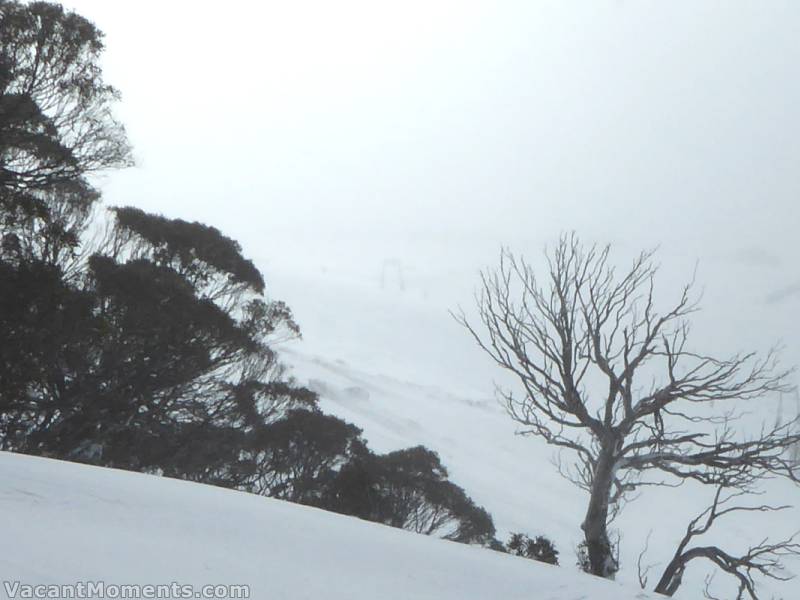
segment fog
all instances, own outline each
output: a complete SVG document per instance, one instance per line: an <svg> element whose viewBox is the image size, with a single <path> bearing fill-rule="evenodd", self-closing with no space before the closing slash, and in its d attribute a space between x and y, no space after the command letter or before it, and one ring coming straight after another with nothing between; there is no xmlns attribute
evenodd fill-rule
<svg viewBox="0 0 800 600"><path fill-rule="evenodd" d="M800 181L800 5L796 2L463 2L180 2L76 0L64 3L94 21L107 34L106 78L124 93L118 111L134 145L137 167L105 176L102 185L107 205L131 204L166 215L211 223L239 241L262 268L273 293L293 305L312 349L335 353L344 335L366 355L381 349L408 376L418 366L421 380L441 353L449 352L451 380L462 377L479 386L491 372L473 369L480 359L451 321L446 309L469 304L479 268L493 264L503 243L534 257L563 231L574 230L589 241L611 242L622 265L642 248L658 246L663 271L658 287L667 298L696 270L704 311L696 318L695 339L700 348L723 352L764 348L782 340L786 364L800 363L800 252L798 248ZM380 312L332 313L330 298L346 287L353 296L368 287L386 305L396 302L428 307L442 320L389 325L363 319L381 319ZM408 353L422 334L431 342L410 358ZM396 321L414 312L383 316Z"/></svg>

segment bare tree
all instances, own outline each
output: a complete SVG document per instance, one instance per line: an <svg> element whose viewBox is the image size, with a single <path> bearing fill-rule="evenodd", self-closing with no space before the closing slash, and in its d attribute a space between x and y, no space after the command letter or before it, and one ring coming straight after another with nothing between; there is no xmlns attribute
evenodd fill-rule
<svg viewBox="0 0 800 600"><path fill-rule="evenodd" d="M789 455L790 459L795 466L795 467L800 468L800 442L794 442L789 449ZM794 420L796 433L800 435L800 392L795 388L795 415Z"/></svg>
<svg viewBox="0 0 800 600"><path fill-rule="evenodd" d="M758 600L756 575L782 581L792 578L783 572L782 557L800 555L800 544L795 541L797 533L781 541L773 542L766 538L742 552L730 553L715 545L700 545L695 543L697 538L708 532L718 519L734 513L749 512L771 512L784 510L791 507L766 505L744 506L737 504L738 499L750 493L748 490L736 490L723 497L723 493L729 488L723 483L718 486L711 504L691 521L675 552L656 585L653 591L672 597L681 585L684 573L690 562L697 559L704 559L712 562L718 569L734 578L738 585L736 600L750 599ZM640 555L639 568L639 580L644 588L647 581L647 568L642 568ZM709 589L710 576L707 580L706 597L713 599Z"/></svg>
<svg viewBox="0 0 800 600"><path fill-rule="evenodd" d="M609 538L609 525L628 495L642 485L674 485L688 479L715 486L723 480L733 486L745 486L764 474L778 474L797 480L784 450L800 438L794 422L778 425L749 436L737 430L740 402L755 401L770 393L788 389L788 372L779 368L774 349L761 357L752 352L721 359L698 353L688 347L690 328L686 318L698 309L691 282L680 289L674 305L662 312L656 308L654 289L657 271L652 251L642 252L625 272L618 274L609 262L609 247L583 246L575 235L563 235L554 250L545 253L548 269L542 282L527 261L504 249L498 270L483 273L477 301L482 328L472 326L463 311L455 317L467 328L481 348L500 366L513 374L522 386L522 394L498 390L509 414L530 434L573 454L575 460L558 466L562 473L590 494L582 525L592 574L611 578L618 568Z"/></svg>

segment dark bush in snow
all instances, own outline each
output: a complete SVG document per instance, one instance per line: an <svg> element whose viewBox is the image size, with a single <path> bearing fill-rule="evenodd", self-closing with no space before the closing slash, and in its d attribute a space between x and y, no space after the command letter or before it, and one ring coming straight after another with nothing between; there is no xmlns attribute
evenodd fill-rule
<svg viewBox="0 0 800 600"><path fill-rule="evenodd" d="M506 545L507 551L511 554L554 565L558 565L558 557L559 553L552 541L542 535L532 538L522 533L513 533L510 537Z"/></svg>

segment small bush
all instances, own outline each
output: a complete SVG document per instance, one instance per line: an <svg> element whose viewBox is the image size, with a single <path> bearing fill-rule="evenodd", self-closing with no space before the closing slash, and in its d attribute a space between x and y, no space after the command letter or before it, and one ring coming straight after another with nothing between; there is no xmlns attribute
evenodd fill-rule
<svg viewBox="0 0 800 600"><path fill-rule="evenodd" d="M512 533L506 546L508 552L513 555L519 556L554 565L558 565L558 557L559 553L552 541L542 535L532 538L522 533Z"/></svg>

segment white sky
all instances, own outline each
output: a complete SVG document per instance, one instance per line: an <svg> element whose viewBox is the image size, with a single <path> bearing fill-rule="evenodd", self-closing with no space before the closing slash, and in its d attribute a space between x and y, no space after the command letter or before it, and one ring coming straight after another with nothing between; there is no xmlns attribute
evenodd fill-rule
<svg viewBox="0 0 800 600"><path fill-rule="evenodd" d="M697 334L714 349L737 350L784 340L787 362L800 362L800 207L800 4L796 0L636 2L630 0L579 2L355 1L213 2L74 0L66 2L107 32L106 78L124 92L119 111L134 144L138 167L109 175L104 186L107 204L133 204L149 210L213 224L240 241L298 313L310 341L348 332L314 322L318 308L297 283L327 276L378 278L387 259L400 261L412 291L446 308L468 302L477 269L494 261L501 243L533 254L564 230L575 229L589 239L614 242L623 260L642 247L660 245L666 291L690 275L696 260L706 296Z"/></svg>

